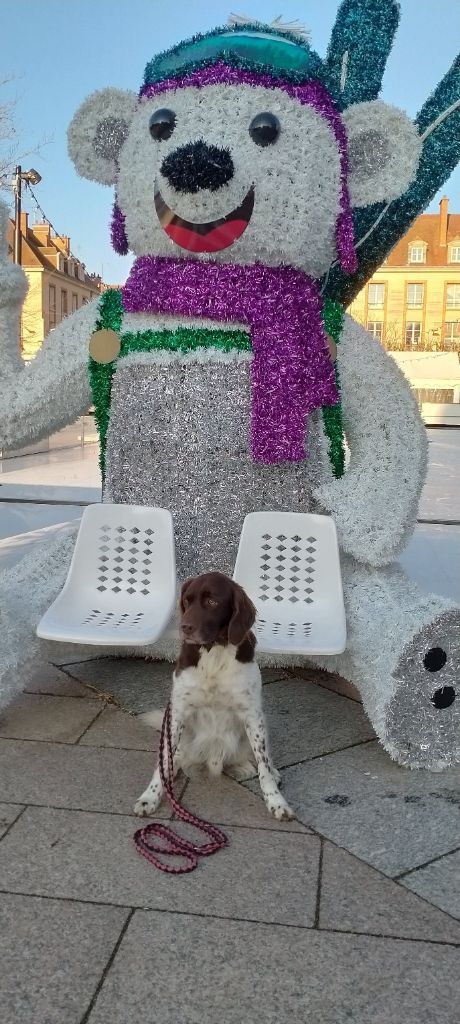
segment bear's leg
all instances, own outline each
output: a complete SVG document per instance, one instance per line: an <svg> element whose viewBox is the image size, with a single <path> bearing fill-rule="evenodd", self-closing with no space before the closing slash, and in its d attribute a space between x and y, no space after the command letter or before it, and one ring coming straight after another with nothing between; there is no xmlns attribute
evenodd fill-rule
<svg viewBox="0 0 460 1024"><path fill-rule="evenodd" d="M33 661L42 662L61 646L40 640L36 636L36 627L41 617L58 594L65 581L75 542L77 526L63 529L51 542L39 544L25 555L19 562L0 575L0 708L7 704L24 689L26 669Z"/></svg>
<svg viewBox="0 0 460 1024"><path fill-rule="evenodd" d="M460 761L460 608L452 602L437 596L423 594L396 564L377 571L348 559L341 559L348 634L347 649L342 655L312 660L326 669L336 672L355 684L361 693L364 707L383 746L394 759L404 766L438 770Z"/></svg>

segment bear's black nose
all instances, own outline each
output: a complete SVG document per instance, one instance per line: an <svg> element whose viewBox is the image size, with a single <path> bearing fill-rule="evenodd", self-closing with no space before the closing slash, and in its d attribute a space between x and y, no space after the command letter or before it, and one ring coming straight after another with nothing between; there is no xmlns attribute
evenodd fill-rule
<svg viewBox="0 0 460 1024"><path fill-rule="evenodd" d="M197 141L183 146L170 153L164 160L161 166L161 172L175 190L186 193L195 193L202 189L216 190L232 179L234 172L234 166L230 152L226 149L221 149L211 145L207 145L204 141Z"/></svg>

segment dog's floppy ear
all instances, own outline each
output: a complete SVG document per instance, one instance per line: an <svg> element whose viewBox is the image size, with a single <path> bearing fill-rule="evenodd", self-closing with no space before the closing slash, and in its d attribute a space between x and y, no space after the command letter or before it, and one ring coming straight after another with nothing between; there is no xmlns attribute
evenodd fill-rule
<svg viewBox="0 0 460 1024"><path fill-rule="evenodd" d="M256 620L256 610L252 602L239 584L233 583L233 614L228 627L228 639L229 643L236 646L240 645Z"/></svg>
<svg viewBox="0 0 460 1024"><path fill-rule="evenodd" d="M185 609L185 605L184 600L186 593L189 587L194 581L194 577L186 579L182 585L180 593L179 605L181 613L184 613Z"/></svg>

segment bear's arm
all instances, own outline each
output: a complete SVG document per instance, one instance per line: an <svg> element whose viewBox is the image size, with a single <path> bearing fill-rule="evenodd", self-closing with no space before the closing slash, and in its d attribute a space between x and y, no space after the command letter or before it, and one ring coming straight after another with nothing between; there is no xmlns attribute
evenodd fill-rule
<svg viewBox="0 0 460 1024"><path fill-rule="evenodd" d="M6 375L0 383L0 448L17 448L39 440L73 422L88 409L91 403L88 368L88 346L97 319L98 299L94 299L62 321L45 340L41 349L31 364ZM0 347L4 344L4 338L0 337Z"/></svg>
<svg viewBox="0 0 460 1024"><path fill-rule="evenodd" d="M315 497L321 508L334 516L342 549L360 561L375 566L381 566L393 560L406 543L415 525L420 495L426 474L427 436L414 396L406 379L392 358L370 334L350 317L346 315L338 353L338 366L341 379L344 427L351 454L349 469L341 479L325 482L315 490Z"/></svg>

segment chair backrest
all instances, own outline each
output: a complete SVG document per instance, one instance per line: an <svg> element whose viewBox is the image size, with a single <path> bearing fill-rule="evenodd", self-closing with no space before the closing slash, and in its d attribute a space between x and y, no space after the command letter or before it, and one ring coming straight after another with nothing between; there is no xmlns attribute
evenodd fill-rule
<svg viewBox="0 0 460 1024"><path fill-rule="evenodd" d="M277 512L256 512L248 515L245 519L236 563L234 576L247 590L262 614L266 602L275 602L287 615L291 614L297 620L301 615L310 618L323 603L329 600L331 592L338 587L341 593L341 576L335 525L330 517L299 513Z"/></svg>
<svg viewBox="0 0 460 1024"><path fill-rule="evenodd" d="M144 597L156 590L164 590L165 582L175 578L175 560L172 521L169 510L119 504L91 505L84 511L65 589L76 587L108 597L123 594L127 599Z"/></svg>

